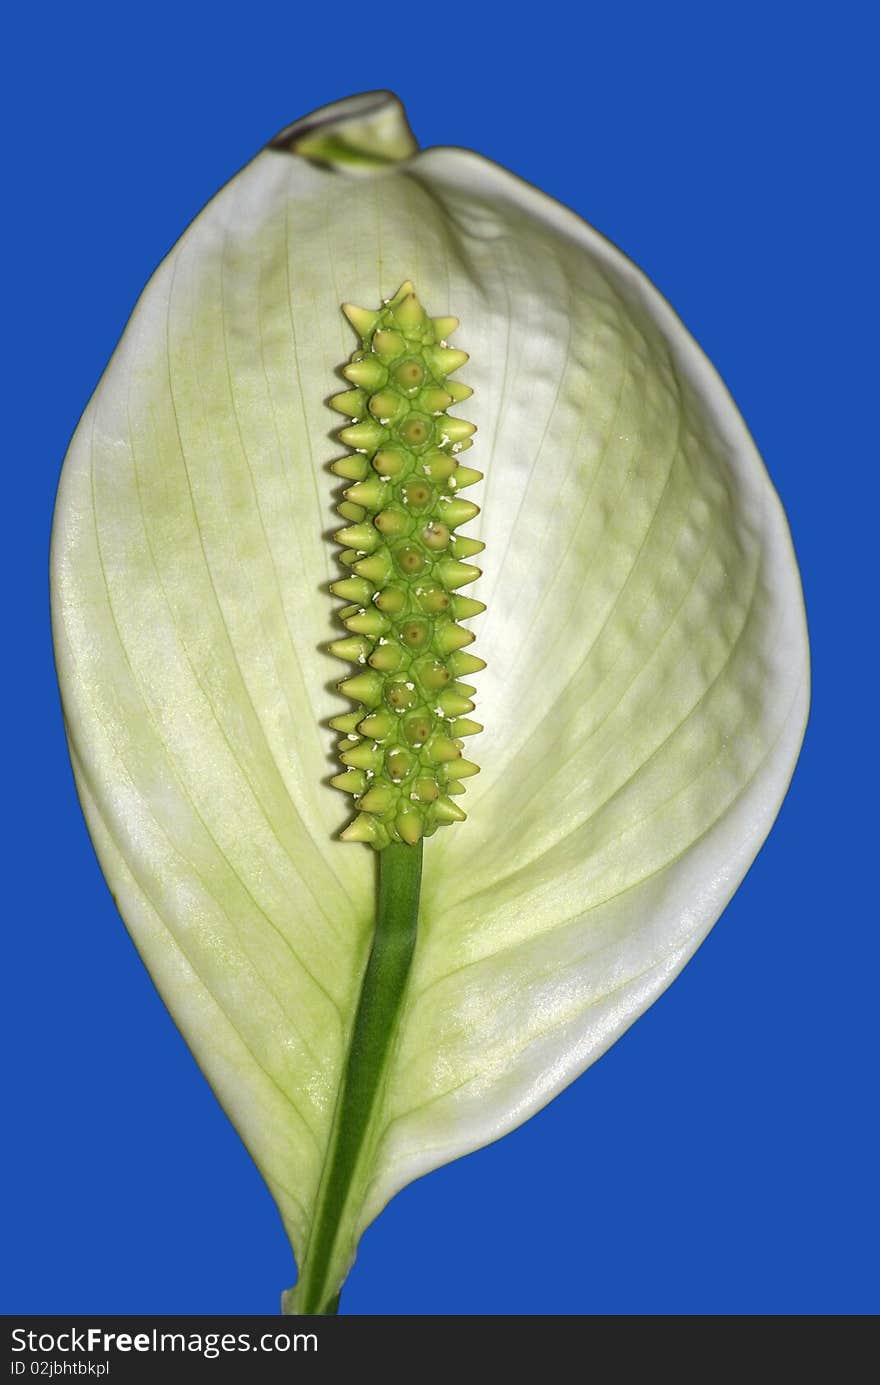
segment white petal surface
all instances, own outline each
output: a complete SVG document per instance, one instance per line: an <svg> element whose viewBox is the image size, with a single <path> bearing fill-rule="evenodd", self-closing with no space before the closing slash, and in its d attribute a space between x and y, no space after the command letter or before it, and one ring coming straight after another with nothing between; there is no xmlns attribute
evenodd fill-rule
<svg viewBox="0 0 880 1385"><path fill-rule="evenodd" d="M630 263L573 215L488 162L458 150L434 150L393 166L348 177L272 148L241 172L201 214L151 280L76 435L64 468L52 551L56 649L77 783L99 857L127 924L167 1004L267 1179L298 1254L306 1243L373 920L371 853L335 840L346 806L326 781L335 768L326 719L347 707L331 689L340 667L320 647L333 637L334 484L324 465L340 452L325 403L355 342L338 306L346 299L372 306L410 277L430 311L460 316L476 439L485 575L473 590L489 607L475 625L482 658L477 714L488 728L467 749L484 769L468 786L468 824L442 831L427 844L420 935L403 1021L360 1181L361 1210L348 1231L349 1259L362 1228L406 1181L511 1129L585 1068L649 1005L692 954L739 883L774 820L795 763L808 707L808 655L799 581L784 516L752 443L725 390L674 314Z"/></svg>

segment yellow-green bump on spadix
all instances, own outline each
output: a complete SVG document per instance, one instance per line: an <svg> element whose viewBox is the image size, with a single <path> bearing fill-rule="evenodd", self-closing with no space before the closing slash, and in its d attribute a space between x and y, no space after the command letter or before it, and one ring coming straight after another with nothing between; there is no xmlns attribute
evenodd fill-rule
<svg viewBox="0 0 880 1385"><path fill-rule="evenodd" d="M352 636L332 642L329 652L360 666L365 671L338 684L340 691L362 704L359 711L344 718L348 739L340 757L349 770L331 780L336 787L355 795L356 818L342 833L343 840L365 842L379 851L393 841L411 844L466 815L448 796L460 791L459 780L479 772L476 765L462 759L463 737L483 729L458 715L474 705L458 695L457 677L484 668L483 660L462 651L475 637L456 622L481 612L482 603L453 594L480 576L479 568L459 560L483 550L481 544L453 532L480 512L478 506L457 496L460 489L481 479L481 472L459 466L458 455L471 446L474 424L448 414L447 407L468 397L471 389L447 378L469 360L466 352L449 348L445 340L458 325L456 317L428 317L409 280L377 311L346 304L342 308L362 343L342 372L354 387L332 396L329 405L352 421L337 436L356 452L333 463L333 472L350 482L337 509L351 524L335 534L357 576L332 583L333 593L356 604L338 613Z"/></svg>

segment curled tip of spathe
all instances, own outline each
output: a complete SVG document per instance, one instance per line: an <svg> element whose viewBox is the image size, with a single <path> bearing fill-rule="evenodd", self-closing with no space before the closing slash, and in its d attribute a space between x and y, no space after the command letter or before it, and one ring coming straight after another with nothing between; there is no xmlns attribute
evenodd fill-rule
<svg viewBox="0 0 880 1385"><path fill-rule="evenodd" d="M471 446L475 425L446 411L473 393L466 384L447 378L467 362L467 353L446 345L459 323L453 316L429 317L409 280L378 311L346 303L342 309L361 341L342 373L354 388L333 395L328 404L349 420L337 435L354 452L333 462L331 470L349 484L338 510L349 523L335 535L348 576L330 584L334 594L350 604L339 612L350 637L332 641L329 652L358 666L354 675L336 686L359 707L330 721L343 736L338 755L346 769L330 783L354 797L357 815L341 834L341 840L362 842L379 851L393 841L413 845L442 826L465 820L466 814L452 801L479 766L462 758L463 739L483 729L465 715L474 710L473 688L457 679L486 665L465 650L475 635L458 623L484 611L484 604L457 591L480 576L480 569L462 560L481 552L484 544L455 532L479 513L479 507L457 493L482 479L480 471L461 465L457 455Z"/></svg>

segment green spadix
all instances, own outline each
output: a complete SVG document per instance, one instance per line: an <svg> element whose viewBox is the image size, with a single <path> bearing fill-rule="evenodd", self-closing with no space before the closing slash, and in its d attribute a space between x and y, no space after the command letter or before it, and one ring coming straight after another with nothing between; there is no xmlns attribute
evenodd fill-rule
<svg viewBox="0 0 880 1385"><path fill-rule="evenodd" d="M475 637L456 621L482 611L482 604L455 591L481 575L479 568L460 561L463 544L474 544L454 533L457 526L474 518L480 508L462 498L458 455L471 445L472 425L447 413L447 407L472 393L447 377L468 359L465 352L449 350L444 339L459 325L454 318L429 319L408 280L377 313L345 304L345 312L362 341L343 373L359 387L333 396L330 406L353 419L338 435L363 457L362 478L347 489L340 511L355 524L337 533L362 588L345 579L332 585L334 593L355 604L342 610L342 621L355 637L331 642L330 653L370 669L340 684L340 690L363 702L358 714L335 717L330 724L341 733L340 758L348 769L330 782L357 797L358 816L341 835L346 840L366 842L380 850L394 840L412 845L442 825L464 820L465 814L451 797L478 767L462 758L463 736L481 731L481 726L460 716L474 707L457 677L485 667L479 657L460 653ZM350 456L333 465L336 473L349 480L353 462ZM470 467L463 483L469 486L482 477ZM368 418L380 421L366 436L361 430ZM350 778L351 767L363 773Z"/></svg>

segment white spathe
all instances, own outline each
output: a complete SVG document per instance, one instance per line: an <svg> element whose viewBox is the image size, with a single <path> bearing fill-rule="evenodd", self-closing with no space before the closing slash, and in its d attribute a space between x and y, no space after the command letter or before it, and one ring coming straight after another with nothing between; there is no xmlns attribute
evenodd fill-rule
<svg viewBox="0 0 880 1385"><path fill-rule="evenodd" d="M331 542L337 486L325 465L341 452L326 402L356 341L339 307L344 300L375 307L409 277L430 313L458 315L477 433L471 459L487 476L477 489L485 575L473 590L489 607L473 625L488 668L476 678L483 733L467 747L483 773L468 783L466 824L442 830L427 843L419 941L393 1064L371 1131L340 1253L343 1270L364 1227L407 1181L512 1129L594 1061L670 983L727 904L773 823L797 758L808 709L808 649L798 572L783 512L745 426L717 375L662 297L618 250L565 209L483 158L438 148L383 166L323 167L285 149L267 148L195 220L150 281L70 446L59 493L52 549L53 613L59 674L77 784L103 870L159 990L269 1184L299 1257L306 1246L374 912L372 853L338 841L347 803L326 781L337 770L326 720L350 706L331 689L340 667L321 647L338 635L327 584L340 576ZM398 158L411 147L391 98L364 114ZM360 99L336 106L327 124L358 131Z"/></svg>

